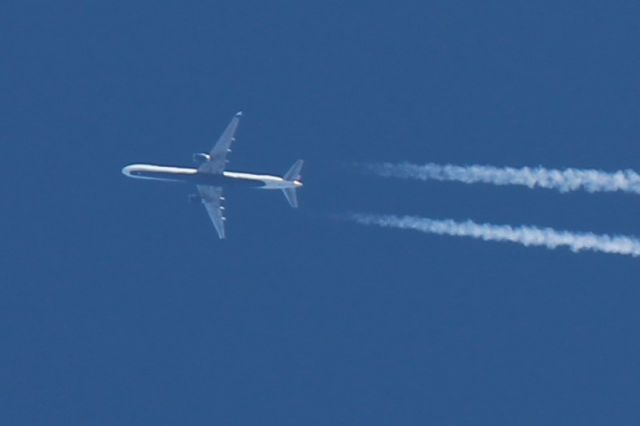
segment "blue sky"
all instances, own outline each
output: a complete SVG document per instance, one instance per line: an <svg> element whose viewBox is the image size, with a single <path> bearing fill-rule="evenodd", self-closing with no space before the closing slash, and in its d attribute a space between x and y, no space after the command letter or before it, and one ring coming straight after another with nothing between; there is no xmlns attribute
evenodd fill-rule
<svg viewBox="0 0 640 426"><path fill-rule="evenodd" d="M600 233L638 235L638 196L617 193L589 194L441 182L394 181L361 175L351 165L369 161L593 168L607 170L640 169L639 6L636 2L555 1L257 2L133 2L9 1L0 4L0 135L4 177L0 295L0 423L9 425L272 424L599 424L635 425L639 423L638 260L630 257L543 249L360 226L334 217L349 212L400 214L515 225L524 224ZM291 210L280 194L247 190L228 191L227 241L219 242L202 208L186 203L189 187L127 180L119 171L130 162L189 165L192 153L209 150L233 114L245 111L229 166L234 169L282 174L297 157L306 159L300 210Z"/></svg>

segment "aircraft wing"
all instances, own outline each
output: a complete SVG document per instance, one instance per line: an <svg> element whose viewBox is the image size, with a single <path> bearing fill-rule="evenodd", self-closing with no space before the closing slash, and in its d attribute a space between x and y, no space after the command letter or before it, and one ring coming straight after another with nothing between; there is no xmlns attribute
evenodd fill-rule
<svg viewBox="0 0 640 426"><path fill-rule="evenodd" d="M222 195L223 191L222 187L205 185L199 185L197 186L203 205L204 205L211 220L217 232L220 239L225 239L225 218L223 214L224 207L221 205L223 199Z"/></svg>
<svg viewBox="0 0 640 426"><path fill-rule="evenodd" d="M230 150L231 144L236 140L234 136L242 113L238 112L233 118L210 152L210 160L201 164L198 171L206 173L221 174L226 167L227 161L226 157Z"/></svg>

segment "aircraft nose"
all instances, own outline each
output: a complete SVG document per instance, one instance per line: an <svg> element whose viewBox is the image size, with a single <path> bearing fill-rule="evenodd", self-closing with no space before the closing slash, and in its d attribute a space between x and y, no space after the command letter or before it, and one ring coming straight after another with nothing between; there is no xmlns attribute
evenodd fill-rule
<svg viewBox="0 0 640 426"><path fill-rule="evenodd" d="M132 165L128 165L128 166L123 167L122 171L123 175L127 176L128 177L132 177L131 173L132 171L133 166Z"/></svg>

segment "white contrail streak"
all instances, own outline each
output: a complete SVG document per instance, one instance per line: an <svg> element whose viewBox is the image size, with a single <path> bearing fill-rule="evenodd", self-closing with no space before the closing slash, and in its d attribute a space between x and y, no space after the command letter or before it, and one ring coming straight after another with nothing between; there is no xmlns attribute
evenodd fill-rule
<svg viewBox="0 0 640 426"><path fill-rule="evenodd" d="M527 167L521 168L499 167L475 165L468 166L442 165L430 163L423 165L418 165L407 163L394 164L389 163L363 165L366 170L380 176L424 180L453 181L468 183L488 183L498 185L520 185L532 188L538 187L553 189L563 192L582 190L590 192L615 191L622 191L640 194L640 175L632 170L624 170L611 173L597 170L585 169L569 169L559 170L540 167L532 168Z"/></svg>
<svg viewBox="0 0 640 426"><path fill-rule="evenodd" d="M503 225L479 224L471 221L457 222L450 220L434 220L427 218L408 216L364 214L351 214L347 218L361 224L404 229L411 229L426 233L475 238L487 241L500 241L517 243L527 246L540 246L552 249L560 247L568 247L572 252L591 251L634 256L640 256L640 240L625 236L598 235L590 233L576 233L565 231L559 231L549 228L540 228L529 226L512 227Z"/></svg>

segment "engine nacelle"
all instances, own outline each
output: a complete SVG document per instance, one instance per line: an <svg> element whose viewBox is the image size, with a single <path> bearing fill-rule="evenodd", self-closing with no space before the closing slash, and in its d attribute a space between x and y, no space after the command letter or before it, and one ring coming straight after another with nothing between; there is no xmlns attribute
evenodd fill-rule
<svg viewBox="0 0 640 426"><path fill-rule="evenodd" d="M210 155L206 153L196 153L194 154L193 155L193 162L196 164L200 164L205 162L210 161Z"/></svg>

